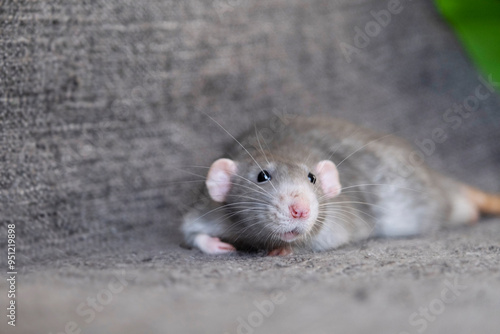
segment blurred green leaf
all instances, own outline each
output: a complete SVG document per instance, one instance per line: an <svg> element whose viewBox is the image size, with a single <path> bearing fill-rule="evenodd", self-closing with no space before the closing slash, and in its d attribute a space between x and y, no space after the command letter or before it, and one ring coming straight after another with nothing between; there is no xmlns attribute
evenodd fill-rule
<svg viewBox="0 0 500 334"><path fill-rule="evenodd" d="M486 75L491 74L495 80L500 79L500 0L436 0L437 7L456 32L470 56L482 73Z"/></svg>

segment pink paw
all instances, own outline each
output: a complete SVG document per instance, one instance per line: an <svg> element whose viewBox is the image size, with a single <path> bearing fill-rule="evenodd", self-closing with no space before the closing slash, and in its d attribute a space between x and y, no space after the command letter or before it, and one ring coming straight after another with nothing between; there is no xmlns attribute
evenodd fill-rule
<svg viewBox="0 0 500 334"><path fill-rule="evenodd" d="M284 247L286 248L278 248L273 250L268 253L268 256L284 256L288 255L293 254L292 249L290 248Z"/></svg>
<svg viewBox="0 0 500 334"><path fill-rule="evenodd" d="M227 243L221 242L219 238L215 237L211 237L205 234L200 234L195 237L195 244L199 249L205 253L210 254L222 254L232 252L237 250L232 245Z"/></svg>

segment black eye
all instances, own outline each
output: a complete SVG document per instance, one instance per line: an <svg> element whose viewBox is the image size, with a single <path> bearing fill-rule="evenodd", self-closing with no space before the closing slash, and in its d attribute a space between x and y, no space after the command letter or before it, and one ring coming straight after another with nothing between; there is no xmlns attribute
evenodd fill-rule
<svg viewBox="0 0 500 334"><path fill-rule="evenodd" d="M257 180L259 183L263 183L271 180L271 176L268 171L264 170L262 170L258 175Z"/></svg>
<svg viewBox="0 0 500 334"><path fill-rule="evenodd" d="M312 184L315 184L316 182L316 178L314 174L310 173L308 174L308 178Z"/></svg>

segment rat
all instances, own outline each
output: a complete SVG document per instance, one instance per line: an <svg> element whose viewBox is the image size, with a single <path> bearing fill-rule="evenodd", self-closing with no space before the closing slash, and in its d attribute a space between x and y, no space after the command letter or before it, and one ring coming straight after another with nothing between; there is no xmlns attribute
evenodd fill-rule
<svg viewBox="0 0 500 334"><path fill-rule="evenodd" d="M188 246L195 247L208 254L220 254L241 251L264 251L269 255L287 255L293 253L324 251L373 236L392 237L405 237L433 231L441 227L471 224L478 221L480 214L500 214L500 196L487 193L456 181L431 169L423 163L408 165L403 163L414 151L412 146L398 136L382 134L339 119L323 116L295 116L281 129L265 139L258 130L269 126L269 121L260 123L237 139L224 156L212 163L206 176L203 193L210 200L197 203L184 215L181 229Z"/></svg>

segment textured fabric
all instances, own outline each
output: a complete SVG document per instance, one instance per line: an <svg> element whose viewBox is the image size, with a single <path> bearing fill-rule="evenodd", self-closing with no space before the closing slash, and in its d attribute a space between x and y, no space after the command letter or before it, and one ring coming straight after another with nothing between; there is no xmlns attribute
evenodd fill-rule
<svg viewBox="0 0 500 334"><path fill-rule="evenodd" d="M36 276L46 291L92 278L84 295L94 294L109 281L110 270L153 268L175 263L174 273L167 285L183 298L181 280L220 274L189 269L191 257L205 259L200 253L179 248L181 214L190 204L200 179L191 173L205 175L206 169L191 166L208 166L232 139L203 113L210 115L236 136L257 121L276 114L328 114L407 138L411 142L432 139L434 129L443 128L448 139L426 153L425 161L442 172L489 191L500 191L500 99L485 86L473 67L430 1L402 1L399 7L389 7L391 2L362 0L322 1L256 1L250 0L222 1L91 1L67 0L63 1L0 1L0 131L1 135L0 206L1 223L0 248L5 250L7 222L16 223L19 265L23 269L24 290L37 297ZM263 279L272 275L281 262L255 262L253 267L245 265L253 259L244 257L234 263L234 270L264 270ZM47 325L47 317L36 318L43 306L31 306L30 326L43 318L48 331L60 331L65 327ZM53 309L77 307L61 294ZM155 286L164 284L146 275L138 280ZM256 287L255 276L245 276L249 291ZM26 292L19 304L32 305ZM335 251L315 258L335 258ZM462 105L462 115L449 110ZM223 266L225 259L217 259L214 266ZM90 326L88 333L105 332ZM149 332L165 332L161 326ZM484 99L474 98L479 89ZM2 267L6 260L5 251L1 255Z"/></svg>

